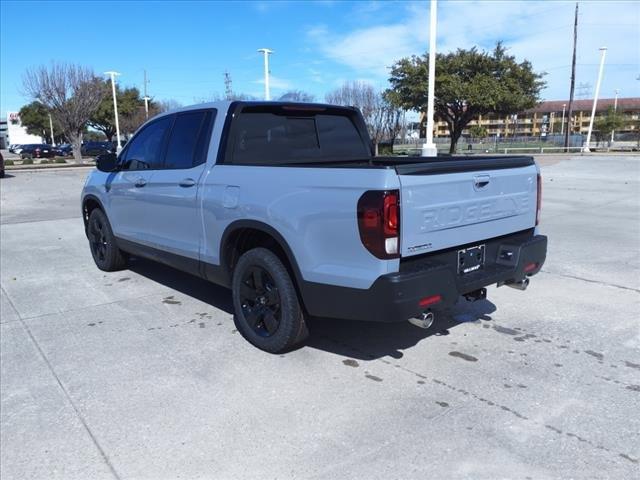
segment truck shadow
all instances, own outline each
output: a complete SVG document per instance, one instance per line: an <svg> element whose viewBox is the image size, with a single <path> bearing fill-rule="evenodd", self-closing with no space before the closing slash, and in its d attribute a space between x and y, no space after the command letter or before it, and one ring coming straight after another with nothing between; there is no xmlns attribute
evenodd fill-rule
<svg viewBox="0 0 640 480"><path fill-rule="evenodd" d="M137 257L132 257L129 267L131 271L143 276L150 280L173 289L188 296L192 297L230 314L233 314L233 305L230 290L193 275L153 261L144 259Z"/></svg>
<svg viewBox="0 0 640 480"><path fill-rule="evenodd" d="M362 360L372 360L387 356L394 358L404 357L402 351L416 345L421 341L433 336L436 342L438 337L449 335L449 330L461 324L472 322L476 323L491 320L490 314L496 310L496 306L486 299L471 303L461 299L454 307L446 311L436 312L436 318L434 324L428 329L421 329L405 321L386 323L320 318L310 318L309 323L311 336L307 343L308 347L319 349L346 357Z"/></svg>
<svg viewBox="0 0 640 480"><path fill-rule="evenodd" d="M436 338L448 335L450 330L463 323L491 321L490 314L496 310L495 305L487 299L471 303L462 299L448 311L436 312L436 320L430 328L425 330L417 327L406 321L386 323L312 317L307 320L311 334L306 343L301 348L313 348L359 360L371 360L387 356L394 358L401 358L405 350L430 337ZM150 260L133 257L128 269L151 280L233 315L233 305L230 290L189 274Z"/></svg>

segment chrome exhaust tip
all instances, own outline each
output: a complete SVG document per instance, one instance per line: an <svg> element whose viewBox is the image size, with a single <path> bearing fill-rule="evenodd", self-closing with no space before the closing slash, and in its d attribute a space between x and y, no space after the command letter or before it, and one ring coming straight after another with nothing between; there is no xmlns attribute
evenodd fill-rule
<svg viewBox="0 0 640 480"><path fill-rule="evenodd" d="M508 283L506 283L506 285L512 288L517 289L522 291L526 290L529 284L529 278L525 278L519 281Z"/></svg>
<svg viewBox="0 0 640 480"><path fill-rule="evenodd" d="M410 323L418 327L423 329L427 329L433 325L435 318L433 312L429 311L425 311L415 317L409 319Z"/></svg>

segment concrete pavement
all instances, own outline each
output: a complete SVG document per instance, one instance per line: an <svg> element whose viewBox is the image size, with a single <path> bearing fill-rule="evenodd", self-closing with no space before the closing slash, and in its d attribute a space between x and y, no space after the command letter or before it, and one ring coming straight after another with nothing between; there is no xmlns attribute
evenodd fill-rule
<svg viewBox="0 0 640 480"><path fill-rule="evenodd" d="M71 479L382 478L633 478L640 472L640 193L640 157L582 157L545 164L542 229L551 238L547 263L526 292L490 287L488 300L471 304L461 301L449 315L441 317L437 334L404 323L387 325L329 320L313 320L309 345L286 355L268 355L250 346L234 329L229 292L196 278L140 259L128 271L106 274L94 267L82 228L78 200L86 169L12 173L0 182L0 321L0 476L4 479Z"/></svg>

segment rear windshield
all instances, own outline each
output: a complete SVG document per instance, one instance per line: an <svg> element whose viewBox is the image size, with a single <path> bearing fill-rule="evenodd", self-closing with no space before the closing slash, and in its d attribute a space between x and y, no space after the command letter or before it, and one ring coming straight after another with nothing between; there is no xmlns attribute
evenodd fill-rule
<svg viewBox="0 0 640 480"><path fill-rule="evenodd" d="M354 123L354 113L349 110L331 109L320 109L316 111L289 109L278 107L245 107L234 121L230 142L230 155L227 159L236 164L273 165L299 163L313 163L325 161L334 161L369 158L371 154L369 148Z"/></svg>

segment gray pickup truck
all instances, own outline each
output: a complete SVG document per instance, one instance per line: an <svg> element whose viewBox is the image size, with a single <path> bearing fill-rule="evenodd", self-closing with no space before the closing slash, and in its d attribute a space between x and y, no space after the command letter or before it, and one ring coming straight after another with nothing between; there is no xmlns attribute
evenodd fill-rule
<svg viewBox="0 0 640 480"><path fill-rule="evenodd" d="M318 104L250 102L221 102L184 108L154 117L140 128L119 155L101 155L82 192L82 212L93 258L99 269L110 271L126 268L129 255L149 258L231 288L237 328L253 345L270 352L286 351L307 337L306 316L393 322L409 320L427 329L434 320L434 313L451 306L462 296L472 300L484 298L488 284L508 285L524 290L530 277L540 270L546 257L547 237L537 234L541 195L540 172L531 157L449 157L423 158L374 156L362 117L357 109Z"/></svg>

